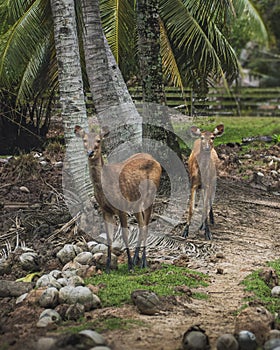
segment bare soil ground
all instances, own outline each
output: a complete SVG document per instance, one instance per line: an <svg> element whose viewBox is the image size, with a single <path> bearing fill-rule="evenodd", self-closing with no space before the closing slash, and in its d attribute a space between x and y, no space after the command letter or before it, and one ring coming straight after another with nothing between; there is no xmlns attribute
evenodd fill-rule
<svg viewBox="0 0 280 350"><path fill-rule="evenodd" d="M223 171L218 181L214 209L216 224L212 227L213 241L209 243L209 254L199 255L195 258L183 255L183 247L174 252L152 250L149 254L150 259L163 259L170 254L178 255L178 264L209 274L210 280L209 286L198 289L209 296L207 300L198 300L185 296L173 298L168 309L159 315L149 316L139 314L133 305L126 305L120 308L104 308L88 312L86 316L87 320L102 319L116 317L142 321L128 329L107 330L103 334L113 350L145 350L180 350L183 333L192 325L199 324L205 329L210 338L212 349L215 349L215 342L218 336L224 333L233 333L235 313L243 305L245 294L241 281L251 272L264 266L267 261L280 259L280 211L279 180L275 181L270 178L270 169L267 163L255 165L252 159L261 159L260 154L279 156L280 147L273 145L256 152L251 159L240 159L238 147L220 146L219 151L223 164ZM0 243L13 239L8 235L17 223L15 219L19 210L32 213L36 210L29 205L45 201L56 206L56 202L52 201L53 195L61 192L61 171L52 167L48 170L40 171L25 178L16 171L11 171L2 165L0 190L1 200L0 238L4 238ZM33 341L47 334L52 334L52 329L37 329L35 325L42 310L36 306L28 307L15 304L15 298L0 298L0 345L0 349L18 350L23 349L34 349ZM53 268L51 251L55 248L45 239L51 232L45 232L45 237L28 235L25 230L20 238L25 240L26 245L44 251L47 258L44 262L45 270ZM11 269L0 278L13 279L21 277L23 272ZM253 175L260 170L265 172L264 182L260 183ZM196 235L192 233L188 239L194 242L204 240L202 234ZM30 189L30 193L24 193L19 190L19 182ZM73 239L70 233L65 241ZM34 232L34 220L30 231ZM244 169L246 169L246 182L244 178ZM68 218L61 218L65 223ZM272 182L267 185L266 180Z"/></svg>

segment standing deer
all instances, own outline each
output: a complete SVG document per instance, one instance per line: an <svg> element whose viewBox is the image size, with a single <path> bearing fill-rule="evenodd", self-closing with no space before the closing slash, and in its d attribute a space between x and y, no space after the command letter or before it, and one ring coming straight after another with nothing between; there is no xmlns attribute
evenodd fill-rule
<svg viewBox="0 0 280 350"><path fill-rule="evenodd" d="M95 198L101 209L104 221L107 236L108 254L106 265L106 271L110 272L111 255L114 230L115 216L119 218L122 230L122 236L126 249L128 261L128 269L131 270L140 260L139 256L141 244L143 242L143 249L141 263L141 267L147 267L146 254L146 243L148 232L148 226L152 212L152 208L156 192L159 186L161 174L161 166L150 154L144 153L138 153L130 157L123 162L110 164L105 165L102 155L101 144L102 139L107 136L109 132L104 131L96 135L92 133L86 133L80 126L76 126L74 131L77 136L83 138L84 147L88 156L89 170L94 189ZM128 238L128 229L127 214L130 212L134 214L139 226L139 234L133 260L130 253Z"/></svg>
<svg viewBox="0 0 280 350"><path fill-rule="evenodd" d="M196 193L197 189L201 188L202 192L202 224L200 228L204 230L205 234L205 238L210 240L212 237L208 223L208 216L209 214L210 223L214 225L214 219L212 205L215 193L216 177L216 170L219 160L218 156L214 148L213 143L215 138L222 135L224 131L224 125L220 124L215 128L213 132L207 131L202 131L194 125L190 129L191 135L194 137L201 137L194 142L193 149L188 161L188 166L191 185L191 191L187 224L183 232L183 237L188 237L189 229L194 210Z"/></svg>

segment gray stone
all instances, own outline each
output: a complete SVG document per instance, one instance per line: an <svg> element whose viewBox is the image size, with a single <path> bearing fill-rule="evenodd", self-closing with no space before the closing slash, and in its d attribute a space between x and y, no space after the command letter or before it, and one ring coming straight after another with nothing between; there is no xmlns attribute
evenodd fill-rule
<svg viewBox="0 0 280 350"><path fill-rule="evenodd" d="M272 288L271 292L271 296L274 297L278 297L279 299L280 295L280 286L276 286Z"/></svg>

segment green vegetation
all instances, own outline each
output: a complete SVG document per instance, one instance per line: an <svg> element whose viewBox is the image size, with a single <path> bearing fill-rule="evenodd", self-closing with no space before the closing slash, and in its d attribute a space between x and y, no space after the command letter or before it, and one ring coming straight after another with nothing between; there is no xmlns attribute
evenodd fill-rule
<svg viewBox="0 0 280 350"><path fill-rule="evenodd" d="M222 123L225 125L225 131L222 137L216 138L215 143L216 145L221 144L225 144L229 142L241 142L243 138L249 137L260 136L271 136L280 134L280 125L278 117L213 117L209 118L201 117L196 117L193 123L202 129L213 130L217 124ZM180 124L174 124L174 130L181 129L185 127ZM186 129L190 126L186 125Z"/></svg>
<svg viewBox="0 0 280 350"><path fill-rule="evenodd" d="M98 294L102 302L102 306L119 306L123 304L131 302L131 294L134 290L141 289L151 290L160 296L177 295L182 294L182 292L177 291L175 287L185 285L191 288L195 288L199 286L207 286L207 276L201 273L184 268L175 266L174 265L164 264L161 268L154 271L147 269L138 269L131 273L127 272L127 265L120 265L118 271L113 271L109 274L104 274L87 279L86 284L90 283L101 287ZM195 294L194 292L193 296L201 299L206 297L201 293Z"/></svg>
<svg viewBox="0 0 280 350"><path fill-rule="evenodd" d="M276 143L280 143L280 134L274 134L272 137L274 142Z"/></svg>
<svg viewBox="0 0 280 350"><path fill-rule="evenodd" d="M253 272L253 273L246 277L243 283L245 287L245 291L250 292L250 296L246 297L246 302L253 301L259 303L268 309L271 313L275 313L275 312L279 313L280 309L280 298L271 297L271 288L260 278L259 274L260 270L258 270ZM266 264L274 269L275 269L277 275L280 277L280 260L276 260L276 261Z"/></svg>

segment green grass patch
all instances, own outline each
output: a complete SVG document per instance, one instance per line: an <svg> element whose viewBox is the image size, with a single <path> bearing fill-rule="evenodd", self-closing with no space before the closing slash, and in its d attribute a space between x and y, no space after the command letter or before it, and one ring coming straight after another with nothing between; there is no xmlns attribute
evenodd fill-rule
<svg viewBox="0 0 280 350"><path fill-rule="evenodd" d="M249 137L264 136L271 136L275 138L275 143L278 139L278 135L280 134L280 121L279 117L213 117L209 118L205 117L197 117L193 120L193 124L199 127L204 130L214 130L215 126L221 123L225 124L225 130L223 135L215 139L215 144L225 144L229 142L241 142L243 138ZM184 125L183 123L177 123L173 125L174 131L188 129L190 125L188 124Z"/></svg>
<svg viewBox="0 0 280 350"><path fill-rule="evenodd" d="M100 297L103 306L120 306L123 304L131 302L131 294L134 290L141 289L149 290L154 292L161 296L178 295L183 293L176 290L176 286L186 285L191 288L195 288L199 286L207 286L207 275L181 267L168 264L163 264L161 268L154 271L147 269L135 269L134 273L129 273L128 270L127 265L124 264L119 266L118 270L113 271L109 274L104 274L87 279L86 283L101 286L98 296ZM205 297L202 293L193 296L201 299Z"/></svg>
<svg viewBox="0 0 280 350"><path fill-rule="evenodd" d="M252 301L261 303L265 307L272 313L280 313L280 298L271 297L271 289L259 276L260 269L251 274L246 277L242 283L245 287L245 291L250 292L250 296L245 299L246 302ZM276 273L280 278L280 260L276 260L276 261L266 264L274 269Z"/></svg>

